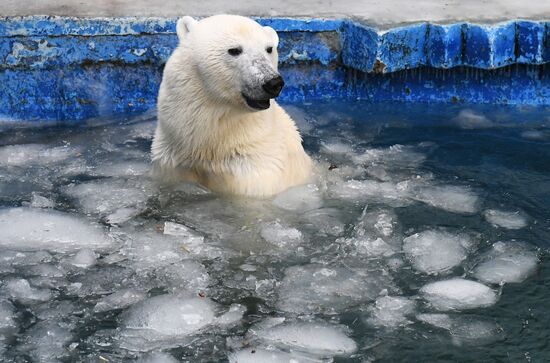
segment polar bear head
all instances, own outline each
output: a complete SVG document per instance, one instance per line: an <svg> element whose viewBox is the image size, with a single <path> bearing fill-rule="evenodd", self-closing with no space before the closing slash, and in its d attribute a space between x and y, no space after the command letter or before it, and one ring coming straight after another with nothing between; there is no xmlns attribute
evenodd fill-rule
<svg viewBox="0 0 550 363"><path fill-rule="evenodd" d="M251 111L264 110L270 108L270 99L278 96L284 84L277 67L278 59L277 48L279 40L277 34L271 27L263 26L248 18L239 16L227 15L216 15L198 21L188 16L179 19L176 27L179 40L179 49L185 52L188 65L193 67L207 96L217 101Z"/></svg>

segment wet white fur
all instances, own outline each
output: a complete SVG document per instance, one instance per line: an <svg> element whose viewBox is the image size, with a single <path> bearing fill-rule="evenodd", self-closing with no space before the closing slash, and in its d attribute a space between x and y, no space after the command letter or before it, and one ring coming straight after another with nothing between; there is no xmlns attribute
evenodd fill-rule
<svg viewBox="0 0 550 363"><path fill-rule="evenodd" d="M218 193L263 197L273 195L295 185L306 183L311 175L311 161L303 149L300 136L294 122L273 99L269 109L261 111L250 110L240 93L244 90L253 92L263 82L277 72L277 51L278 37L273 29L261 26L248 18L226 15L218 15L197 21L189 17L181 18L176 25L180 43L166 64L158 100L158 124L152 147L152 157L156 173L166 182L189 180L199 183ZM226 50L238 46L243 47L243 54L233 58ZM265 52L268 45L274 48L272 55Z"/></svg>

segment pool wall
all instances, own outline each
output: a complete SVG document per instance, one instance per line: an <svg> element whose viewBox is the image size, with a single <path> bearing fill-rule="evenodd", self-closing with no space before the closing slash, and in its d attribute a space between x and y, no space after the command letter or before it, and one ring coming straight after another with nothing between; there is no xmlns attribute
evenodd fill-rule
<svg viewBox="0 0 550 363"><path fill-rule="evenodd" d="M348 19L259 18L259 22L273 27L280 35L280 67L287 84L280 98L280 102L305 101L335 98L371 100L375 102L392 101L512 104L519 105L550 105L550 22L514 21L490 25L463 23L444 25L421 23L380 31L367 25ZM80 18L33 16L0 18L0 82L2 89L0 100L0 120L49 120L77 123L81 120L141 113L154 108L164 64L176 45L175 19L154 18Z"/></svg>

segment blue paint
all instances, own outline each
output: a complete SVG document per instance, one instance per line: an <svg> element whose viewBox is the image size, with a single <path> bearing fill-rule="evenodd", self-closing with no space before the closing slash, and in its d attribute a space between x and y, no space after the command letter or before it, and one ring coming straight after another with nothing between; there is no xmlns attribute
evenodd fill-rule
<svg viewBox="0 0 550 363"><path fill-rule="evenodd" d="M427 39L428 23L415 25L391 30L385 33L380 37L380 41L378 46L377 57L384 66L384 72L392 72L405 69L416 68L427 64L425 44Z"/></svg>
<svg viewBox="0 0 550 363"><path fill-rule="evenodd" d="M257 18L258 23L271 26L279 32L280 69L286 79L286 86L280 98L281 102L337 98L379 101L446 102L550 105L550 28L548 22L516 21L493 25L459 24L441 25L422 23L381 32L374 28L351 20L278 18ZM0 119L79 121L86 118L138 113L154 108L163 67L178 41L175 32L175 19L147 18L72 18L34 16L28 17L0 18L0 83L4 89L0 101Z"/></svg>

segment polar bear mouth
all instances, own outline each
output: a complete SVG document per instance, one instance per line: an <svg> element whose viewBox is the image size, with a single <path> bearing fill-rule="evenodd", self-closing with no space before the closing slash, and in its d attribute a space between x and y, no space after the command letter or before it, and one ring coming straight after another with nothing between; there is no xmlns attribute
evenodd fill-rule
<svg viewBox="0 0 550 363"><path fill-rule="evenodd" d="M254 109L259 110L264 110L269 108L270 106L270 99L253 99L247 96L243 93L242 95L246 102L248 106Z"/></svg>

